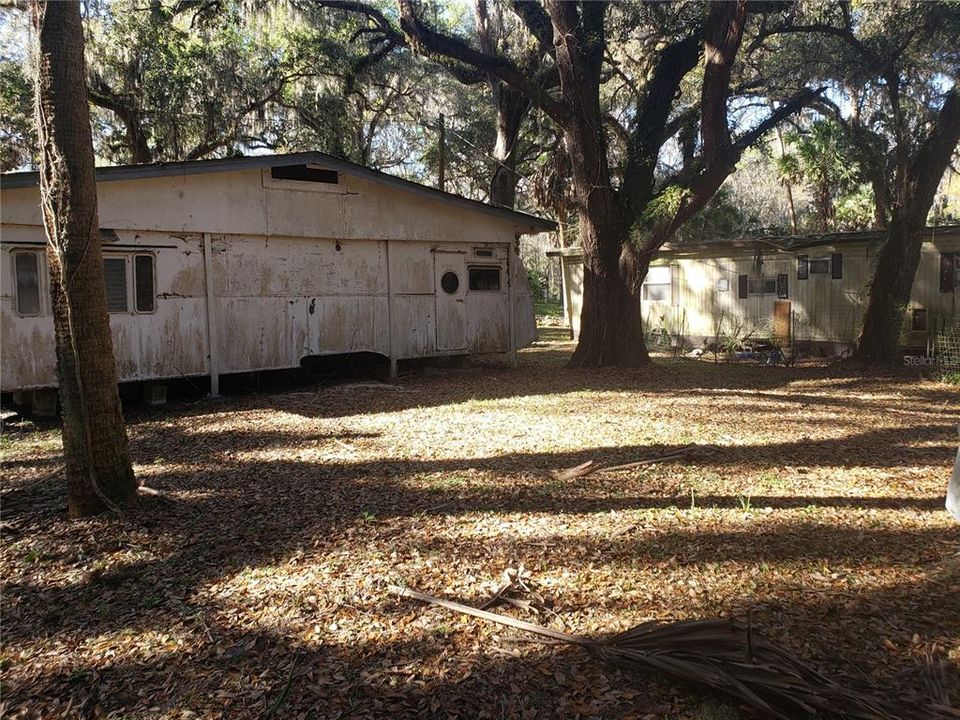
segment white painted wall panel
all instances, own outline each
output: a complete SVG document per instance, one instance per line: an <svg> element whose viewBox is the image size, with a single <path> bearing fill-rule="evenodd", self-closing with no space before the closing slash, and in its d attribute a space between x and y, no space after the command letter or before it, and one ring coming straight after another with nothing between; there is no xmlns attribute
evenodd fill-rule
<svg viewBox="0 0 960 720"><path fill-rule="evenodd" d="M434 249L462 251L467 262L499 263L506 273L507 257L519 231L516 221L449 204L346 174L334 188L271 179L267 169L234 172L182 175L99 183L100 226L114 230L119 239L103 249L131 259L138 247L156 254L157 304L154 314L111 314L118 368L122 381L209 373L203 233L211 234L214 305L221 373L297 366L304 355L360 350L391 354L390 293L393 297L393 348L398 359L437 355ZM37 188L3 189L2 263L0 289L0 338L3 344L2 389L55 386L52 322L48 307L41 318L21 318L12 311L10 252L17 242L43 243ZM502 292L485 299L465 297L467 346L472 353L508 351L510 311L507 279L504 274ZM519 347L535 339L533 310L522 265L515 259L513 323ZM478 246L494 251L484 258L471 255Z"/></svg>

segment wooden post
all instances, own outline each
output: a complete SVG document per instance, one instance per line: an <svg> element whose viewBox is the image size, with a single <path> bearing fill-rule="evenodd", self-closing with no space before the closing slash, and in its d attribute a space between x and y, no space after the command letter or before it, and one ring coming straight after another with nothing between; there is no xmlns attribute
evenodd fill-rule
<svg viewBox="0 0 960 720"><path fill-rule="evenodd" d="M438 186L441 191L445 191L445 122L444 113L439 114L439 161Z"/></svg>
<svg viewBox="0 0 960 720"><path fill-rule="evenodd" d="M203 250L206 305L208 358L210 382L210 396L219 396L219 373L217 353L217 341L216 318L214 307L215 294L214 289L214 280L212 266L212 246L210 234L205 232L203 236Z"/></svg>
<svg viewBox="0 0 960 720"><path fill-rule="evenodd" d="M390 241L386 240L385 245L387 280L388 322L389 370L389 379L394 382L398 377L398 360L395 345L394 314L394 298L392 278L391 276L392 270L390 259Z"/></svg>
<svg viewBox="0 0 960 720"><path fill-rule="evenodd" d="M507 263L508 299L509 306L508 327L511 366L516 368L518 364L517 353L516 328L516 312L515 301L516 300L514 270L516 264L513 259L515 254L513 246L508 246Z"/></svg>

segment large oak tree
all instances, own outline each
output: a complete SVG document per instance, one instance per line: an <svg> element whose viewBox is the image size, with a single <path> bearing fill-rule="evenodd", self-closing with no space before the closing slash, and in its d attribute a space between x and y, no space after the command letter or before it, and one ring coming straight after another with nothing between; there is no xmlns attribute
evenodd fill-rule
<svg viewBox="0 0 960 720"><path fill-rule="evenodd" d="M777 35L795 40L779 47L812 65L817 80L832 83L833 92L817 101L816 107L846 131L848 144L871 185L876 206L875 223L886 230L886 238L879 254L856 352L861 361L889 363L895 361L900 345L902 324L919 263L924 229L940 182L960 141L960 96L956 84L960 76L960 4L913 2L861 4L835 2L810 4L781 24L771 23L759 35L759 42Z"/></svg>
<svg viewBox="0 0 960 720"><path fill-rule="evenodd" d="M741 133L733 134L728 108L733 90L734 67L751 14L748 2L668 3L633 5L555 0L510 3L524 37L513 44L528 49L521 62L487 43L476 44L456 34L439 31L422 16L421 8L411 0L398 0L398 30L383 14L357 2L356 10L371 19L370 36L379 32L385 43L401 42L458 73L482 71L551 119L560 131L569 165L574 210L579 218L579 237L584 253L584 292L580 341L570 363L575 366L639 365L648 361L640 315L640 286L652 258L679 227L705 206L735 166L743 150L808 101L815 94L805 88L778 105L771 115ZM610 120L602 98L605 85L616 77L626 77L630 98L623 122L615 130L617 144L608 139ZM666 174L661 173L661 153L667 141L685 133L682 166ZM645 61L629 77L611 56L628 42ZM697 99L683 108L678 101L684 90Z"/></svg>

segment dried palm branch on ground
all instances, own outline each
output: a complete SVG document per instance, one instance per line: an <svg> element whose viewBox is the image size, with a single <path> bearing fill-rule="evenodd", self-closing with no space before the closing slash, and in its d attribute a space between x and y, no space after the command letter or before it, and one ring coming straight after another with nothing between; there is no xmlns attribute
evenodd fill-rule
<svg viewBox="0 0 960 720"><path fill-rule="evenodd" d="M400 596L418 600L583 648L602 661L625 671L659 671L675 679L707 687L735 697L772 717L787 720L808 716L830 716L864 720L902 720L910 715L907 711L841 685L814 671L766 639L754 634L750 626L726 620L683 621L671 623L649 622L608 638L590 638L566 633L432 596L407 588L391 586L390 591ZM956 717L936 705L926 705L915 716L933 719Z"/></svg>
<svg viewBox="0 0 960 720"><path fill-rule="evenodd" d="M712 448L695 445L688 445L661 456L643 459L623 464L605 466L596 464L592 459L573 467L557 470L538 471L543 475L558 481L564 482L597 473L619 471L633 469L644 466L681 458L695 450L711 452Z"/></svg>

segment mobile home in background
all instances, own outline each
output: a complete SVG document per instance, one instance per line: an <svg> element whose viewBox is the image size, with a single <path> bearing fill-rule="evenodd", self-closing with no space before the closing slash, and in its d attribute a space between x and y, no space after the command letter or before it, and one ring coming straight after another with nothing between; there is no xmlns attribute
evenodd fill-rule
<svg viewBox="0 0 960 720"><path fill-rule="evenodd" d="M859 333L868 298L868 290L884 235L880 230L809 235L760 237L667 244L652 264L641 288L641 310L645 332L655 341L696 346L738 333L777 340L807 354L837 355L852 349ZM906 347L928 348L960 318L960 225L926 228L912 296L905 315L903 342ZM549 255L561 258L565 311L574 337L578 337L583 277L582 251L579 247L550 251Z"/></svg>

